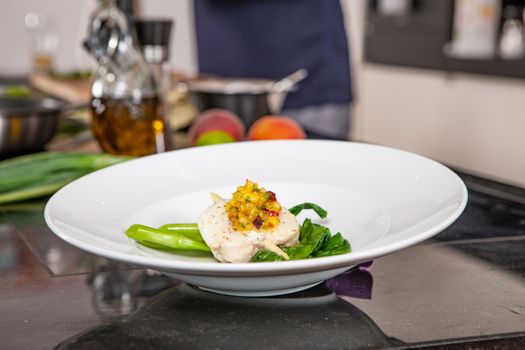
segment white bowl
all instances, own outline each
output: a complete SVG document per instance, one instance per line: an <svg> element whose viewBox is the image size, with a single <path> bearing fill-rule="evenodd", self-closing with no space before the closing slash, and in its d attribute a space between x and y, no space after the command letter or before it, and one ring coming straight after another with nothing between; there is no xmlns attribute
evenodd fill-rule
<svg viewBox="0 0 525 350"><path fill-rule="evenodd" d="M346 271L357 263L368 261L404 248L429 238L446 228L461 214L467 202L467 191L461 179L446 167L432 160L411 153L380 146L347 142L302 140L245 142L180 150L136 159L94 172L65 186L50 199L45 208L46 223L55 234L76 247L101 256L161 271L165 274L205 289L225 294L248 296L262 296L283 294L307 288ZM209 193L215 192L226 198L247 179L258 182L262 187L275 192L282 205L288 207L307 201L316 203L328 210L328 218L322 221L335 232L340 231L351 244L354 251L343 255L295 261L233 264L219 263L211 257L194 256L161 252L135 244L123 233L133 222L157 227L166 223L195 222L199 214L211 203ZM300 223L305 216L315 218L311 213L301 213Z"/></svg>

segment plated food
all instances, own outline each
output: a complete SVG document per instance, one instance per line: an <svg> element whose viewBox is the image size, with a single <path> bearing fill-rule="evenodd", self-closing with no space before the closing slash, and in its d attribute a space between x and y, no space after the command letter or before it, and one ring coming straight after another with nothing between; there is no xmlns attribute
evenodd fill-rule
<svg viewBox="0 0 525 350"><path fill-rule="evenodd" d="M53 195L46 206L45 215L46 223L55 234L66 242L87 252L132 265L157 270L173 278L216 293L245 296L264 296L284 294L305 289L348 270L353 266L406 248L433 236L451 224L462 213L467 201L466 187L457 175L437 162L414 154L381 146L347 142L316 140L238 142L207 147L194 147L131 160L94 172L72 182ZM305 218L338 231L352 244L352 252L320 258L292 259L269 263L220 263L210 252L163 250L149 248L133 242L124 233L132 224L139 223L158 228L170 223L197 223L198 218L210 204L209 193L214 192L228 197L246 178L259 181L262 186L275 192L280 205L290 209L296 203L314 201L329 211L329 220L317 218L315 213L304 209L297 217L303 228ZM197 239L185 241L193 244Z"/></svg>
<svg viewBox="0 0 525 350"><path fill-rule="evenodd" d="M321 218L326 218L327 212L316 204L310 203L303 203L288 209L281 206L275 193L259 186L256 182L246 180L245 184L238 187L229 201L212 192L213 204L203 211L195 223L185 223L167 224L157 228L136 224L131 225L126 231L126 235L137 242L148 247L161 250L211 252L219 262L230 263L261 262L305 259L317 257L343 254L352 251L349 242L339 233L332 235L330 229L309 219L305 219L301 226L295 217L304 209L312 209Z"/></svg>

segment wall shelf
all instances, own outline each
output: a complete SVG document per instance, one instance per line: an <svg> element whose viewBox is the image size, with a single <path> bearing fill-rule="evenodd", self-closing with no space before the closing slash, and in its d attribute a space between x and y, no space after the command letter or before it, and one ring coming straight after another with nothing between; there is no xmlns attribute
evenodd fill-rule
<svg viewBox="0 0 525 350"><path fill-rule="evenodd" d="M448 72L462 72L512 78L525 79L525 58L512 60L495 57L491 59L466 59L450 57L445 54L444 48L451 41L454 1L450 0L433 1L429 0L419 0L408 16L399 18L386 17L378 14L376 10L376 2L372 1L368 9L365 42L365 60L371 63L438 70Z"/></svg>

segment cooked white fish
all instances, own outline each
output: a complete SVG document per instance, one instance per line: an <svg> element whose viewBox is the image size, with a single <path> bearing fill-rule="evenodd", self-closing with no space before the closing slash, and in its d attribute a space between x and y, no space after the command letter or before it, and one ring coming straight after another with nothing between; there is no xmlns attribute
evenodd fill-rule
<svg viewBox="0 0 525 350"><path fill-rule="evenodd" d="M266 249L274 252L288 259L288 256L278 246L291 246L298 242L299 234L299 226L295 216L286 209L282 208L279 216L280 222L278 226L272 231L255 231L241 232L234 230L229 219L225 207L227 200L216 198L216 201L201 214L198 220L198 226L204 240L211 250L216 259L222 262L238 263L249 262L254 255L261 249Z"/></svg>

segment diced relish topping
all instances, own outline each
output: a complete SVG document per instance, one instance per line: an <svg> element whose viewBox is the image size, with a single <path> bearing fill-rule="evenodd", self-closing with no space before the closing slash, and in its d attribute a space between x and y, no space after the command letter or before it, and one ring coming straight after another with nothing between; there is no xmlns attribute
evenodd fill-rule
<svg viewBox="0 0 525 350"><path fill-rule="evenodd" d="M276 228L280 224L279 216L281 209L281 205L277 200L274 192L265 190L264 188L260 188L257 183L246 180L245 185L239 186L233 194L232 199L225 204L226 211L233 228L238 231L246 231L257 230L270 231Z"/></svg>

